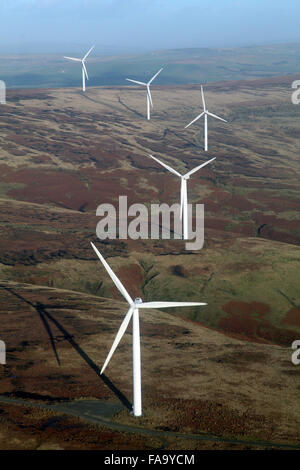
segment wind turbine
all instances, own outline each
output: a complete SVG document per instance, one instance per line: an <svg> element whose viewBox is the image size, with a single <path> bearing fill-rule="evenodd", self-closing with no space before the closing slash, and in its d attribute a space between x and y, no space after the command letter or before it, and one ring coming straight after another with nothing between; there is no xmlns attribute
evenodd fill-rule
<svg viewBox="0 0 300 470"><path fill-rule="evenodd" d="M199 119L204 115L204 137L205 141L204 150L207 151L208 149L208 116L210 116L220 120L224 122L228 122L226 120L212 113L210 113L206 107L205 99L204 96L203 87L201 84L201 91L203 108L203 112L199 115L186 126L184 127L187 128Z"/></svg>
<svg viewBox="0 0 300 470"><path fill-rule="evenodd" d="M133 336L132 340L133 350L133 412L134 416L142 416L141 380L141 365L140 342L139 309L156 309L172 307L197 306L206 305L205 303L191 302L144 302L139 298L133 300L128 293L120 281L93 243L90 243L115 285L129 304L129 309L123 320L107 357L100 373L102 375L126 330L131 318L133 319Z"/></svg>
<svg viewBox="0 0 300 470"><path fill-rule="evenodd" d="M66 59L78 62L81 62L82 66L82 88L85 93L86 89L86 78L87 80L89 79L85 63L86 59L95 46L92 46L82 59L69 57L65 56L63 57Z"/></svg>
<svg viewBox="0 0 300 470"><path fill-rule="evenodd" d="M147 94L147 119L150 120L150 105L153 109L153 103L150 90L150 85L152 82L158 75L163 69L162 67L147 83L142 82L130 79L127 78L126 80L137 84L140 85L146 86Z"/></svg>
<svg viewBox="0 0 300 470"><path fill-rule="evenodd" d="M169 171L175 175L181 178L181 191L180 214L180 219L183 220L183 238L188 240L188 208L187 187L187 181L191 175L213 161L217 157L215 157L204 163L198 166L186 173L186 174L182 175L178 172L152 155L148 155L153 159L164 167Z"/></svg>

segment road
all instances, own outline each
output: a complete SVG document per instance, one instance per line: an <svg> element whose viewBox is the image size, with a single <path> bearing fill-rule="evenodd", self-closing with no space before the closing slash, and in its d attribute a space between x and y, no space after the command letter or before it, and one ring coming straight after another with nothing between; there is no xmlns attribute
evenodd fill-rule
<svg viewBox="0 0 300 470"><path fill-rule="evenodd" d="M98 400L80 400L69 402L50 404L25 400L3 396L0 396L0 403L12 404L26 407L41 408L46 409L54 413L63 413L61 414L76 416L89 423L98 425L121 432L131 433L156 437L164 440L180 438L181 439L193 440L250 446L254 446L257 448L266 448L300 450L300 445L293 444L254 440L227 438L204 433L198 434L191 434L151 429L135 426L122 424L112 421L112 417L117 413L122 410L122 406L120 405Z"/></svg>

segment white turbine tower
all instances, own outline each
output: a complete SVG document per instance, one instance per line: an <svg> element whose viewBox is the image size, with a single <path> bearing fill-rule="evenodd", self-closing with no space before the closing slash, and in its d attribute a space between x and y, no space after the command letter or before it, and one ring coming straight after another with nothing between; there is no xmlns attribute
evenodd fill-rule
<svg viewBox="0 0 300 470"><path fill-rule="evenodd" d="M140 85L146 86L147 94L147 119L150 120L150 105L153 109L153 103L150 90L150 85L153 81L163 69L162 67L147 83L142 82L130 79L127 78L126 80L134 83Z"/></svg>
<svg viewBox="0 0 300 470"><path fill-rule="evenodd" d="M97 255L103 264L109 275L118 289L127 301L129 305L129 309L119 329L111 348L100 373L101 375L103 373L126 330L131 318L133 319L133 336L132 340L133 350L133 412L134 416L142 416L141 379L141 365L140 342L139 309L157 309L171 307L196 306L206 305L205 303L193 302L144 302L139 298L133 300L98 250L92 242L91 244Z"/></svg>
<svg viewBox="0 0 300 470"><path fill-rule="evenodd" d="M210 116L220 120L224 122L228 122L226 120L214 114L210 113L206 107L206 106L203 89L202 84L201 87L201 91L203 108L203 112L199 115L186 126L184 127L187 128L199 119L204 115L204 137L205 141L204 150L207 151L208 149L208 116Z"/></svg>
<svg viewBox="0 0 300 470"><path fill-rule="evenodd" d="M85 93L86 87L86 78L87 80L89 79L85 63L86 59L95 46L92 46L82 59L69 57L65 56L63 57L66 59L78 62L81 62L82 66L82 88Z"/></svg>
<svg viewBox="0 0 300 470"><path fill-rule="evenodd" d="M153 159L164 167L169 171L181 179L181 192L180 213L180 217L183 222L183 238L188 240L188 208L187 187L187 181L191 175L213 161L217 157L215 157L204 163L198 166L186 173L186 174L182 175L178 172L152 155L148 155Z"/></svg>

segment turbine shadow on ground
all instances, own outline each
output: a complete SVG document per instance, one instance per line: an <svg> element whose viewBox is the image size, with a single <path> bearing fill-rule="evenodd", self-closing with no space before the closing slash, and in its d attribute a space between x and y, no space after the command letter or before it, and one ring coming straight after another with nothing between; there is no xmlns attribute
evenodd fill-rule
<svg viewBox="0 0 300 470"><path fill-rule="evenodd" d="M55 344L54 336L53 336L51 328L48 321L43 312L42 312L29 301L9 288L5 288L3 289L9 292L20 300L26 303L32 307L36 309L36 310L39 315L40 319L43 324L46 331L49 337L51 345L52 348L58 365L62 365L61 364L57 350Z"/></svg>
<svg viewBox="0 0 300 470"><path fill-rule="evenodd" d="M99 104L108 108L111 109L119 110L119 108L117 106L113 105L110 103L109 104L102 101L97 100L88 96L87 92L79 91L78 90L77 94L94 103Z"/></svg>
<svg viewBox="0 0 300 470"><path fill-rule="evenodd" d="M185 142L186 146L193 147L197 149L202 150L202 146L201 135L198 136L200 137L193 140L194 139L185 136L183 130L180 128L178 128L178 131L172 130L168 128L167 127L164 131L163 138L164 140L166 138L168 134L172 136L174 136L180 139ZM199 159L199 156L195 157L195 158Z"/></svg>
<svg viewBox="0 0 300 470"><path fill-rule="evenodd" d="M127 105L121 100L120 96L118 96L118 102L124 107L131 112L137 115L138 116L143 118L146 119L146 117L144 115L133 108L132 108Z"/></svg>
<svg viewBox="0 0 300 470"><path fill-rule="evenodd" d="M74 339L72 335L67 331L65 327L60 324L58 320L53 317L45 308L45 307L42 303L38 302L34 304L19 294L15 292L10 288L5 288L5 290L9 292L16 297L22 301L26 303L36 310L49 336L52 348L54 352L57 361L60 366L60 362L55 345L54 339L48 320L50 320L57 328L62 333L64 337L71 345L82 358L97 375L108 387L116 396L126 408L130 411L132 410L132 405L127 398L110 380L105 374L100 375L100 369L88 355L79 345Z"/></svg>

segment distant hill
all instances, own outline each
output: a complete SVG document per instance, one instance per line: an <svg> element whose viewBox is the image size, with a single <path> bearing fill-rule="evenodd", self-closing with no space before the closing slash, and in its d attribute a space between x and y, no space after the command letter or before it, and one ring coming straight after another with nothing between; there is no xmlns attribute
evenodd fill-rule
<svg viewBox="0 0 300 470"><path fill-rule="evenodd" d="M118 85L124 85L126 77L134 77L138 79L147 79L157 69L164 65L165 69L157 80L157 84L179 84L202 83L214 81L236 80L275 76L279 75L300 73L300 43L291 44L212 49L208 48L177 49L171 50L158 50L141 54L107 55L109 50L104 53L103 48L95 49L88 62L88 68L91 86ZM0 55L0 79L5 80L8 88L56 88L80 85L81 76L78 64L71 63L63 59L63 54L30 54ZM84 55L85 50L72 48L63 53L79 57Z"/></svg>

